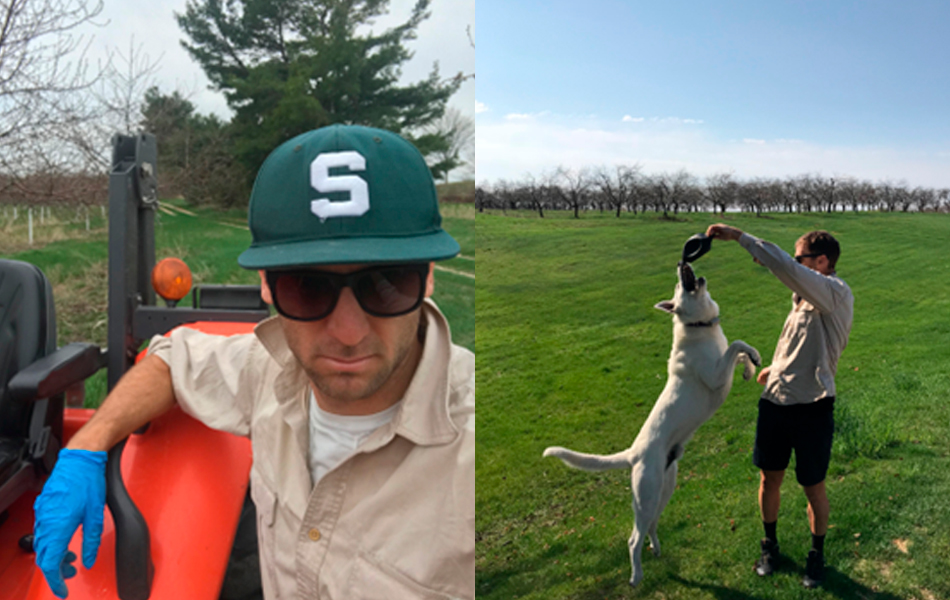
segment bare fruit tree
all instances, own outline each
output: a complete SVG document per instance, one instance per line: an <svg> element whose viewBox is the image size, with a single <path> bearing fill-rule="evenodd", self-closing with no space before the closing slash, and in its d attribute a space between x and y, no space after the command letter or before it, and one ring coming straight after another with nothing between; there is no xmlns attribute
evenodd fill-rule
<svg viewBox="0 0 950 600"><path fill-rule="evenodd" d="M579 211L582 205L586 203L594 182L589 168L583 168L576 170L560 165L546 179L553 188L560 199L571 207L574 213L574 218L579 218Z"/></svg>
<svg viewBox="0 0 950 600"><path fill-rule="evenodd" d="M86 24L92 23L102 10L102 0L0 0L0 192L14 187L20 196L50 194L49 185L29 185L37 178L44 180L53 175L86 171L91 158L87 153L89 144L83 128L95 115L97 108L85 92L96 82L97 74L90 74L85 56L90 40L80 33Z"/></svg>
<svg viewBox="0 0 950 600"><path fill-rule="evenodd" d="M629 207L641 169L639 165L634 165L616 165L614 171L605 166L601 166L594 171L592 176L596 184L611 206L616 212L616 217L620 217L623 207Z"/></svg>
<svg viewBox="0 0 950 600"><path fill-rule="evenodd" d="M431 123L425 128L425 132L437 134L445 139L445 147L433 153L435 162L452 165L452 169L446 169L444 173L444 182L448 184L451 171L465 167L463 177L468 176L469 171L474 172L475 134L475 123L473 117L450 105L441 117Z"/></svg>
<svg viewBox="0 0 950 600"><path fill-rule="evenodd" d="M164 53L154 60L148 54L144 43L135 44L134 35L130 37L127 54L117 48L110 50L108 62L102 70L102 75L94 92L107 118L103 119L103 123L112 132L119 130L128 135L134 134L140 127L144 118L142 109L147 91L155 85L154 80Z"/></svg>

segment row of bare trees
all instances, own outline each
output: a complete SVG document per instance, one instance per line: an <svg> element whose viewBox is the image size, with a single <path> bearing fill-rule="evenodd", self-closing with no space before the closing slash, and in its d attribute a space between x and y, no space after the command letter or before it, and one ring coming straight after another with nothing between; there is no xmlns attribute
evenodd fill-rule
<svg viewBox="0 0 950 600"><path fill-rule="evenodd" d="M476 188L476 204L479 210L531 210L543 217L546 210L570 210L577 219L582 211L613 211L618 217L624 212L655 212L668 218L683 212L710 211L714 212L739 211L760 214L764 212L909 211L950 211L950 189L936 189L910 185L905 182L872 182L845 176L826 177L815 173L781 178L758 178L742 180L727 172L701 178L683 170L674 173L646 174L638 164L572 170L562 166L539 178L529 174L519 181L500 180L492 184L480 183Z"/></svg>
<svg viewBox="0 0 950 600"><path fill-rule="evenodd" d="M127 54L117 49L110 49L106 58L94 62L89 59L93 30L106 24L101 18L104 0L0 0L0 205L86 205L103 203L109 159L110 138L118 130L129 134L139 126L141 97L156 72L159 58L153 61L131 38Z"/></svg>

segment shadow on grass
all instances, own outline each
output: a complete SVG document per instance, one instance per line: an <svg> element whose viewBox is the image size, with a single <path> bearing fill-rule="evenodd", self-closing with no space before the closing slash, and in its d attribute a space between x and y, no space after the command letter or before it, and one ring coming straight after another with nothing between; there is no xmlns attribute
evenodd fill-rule
<svg viewBox="0 0 950 600"><path fill-rule="evenodd" d="M593 554L596 558L589 564L581 568L562 567L552 568L552 564L568 555L568 544L556 543L538 554L519 557L513 560L508 560L504 566L485 569L476 569L476 597L493 595L497 598L516 598L566 584L574 586L569 596L573 600L602 600L606 597L614 597L618 590L630 590L626 583L629 573L629 562L625 546L616 550ZM575 570L579 575L582 570L584 575L601 581L571 582ZM618 565L623 565L623 570L618 574Z"/></svg>
<svg viewBox="0 0 950 600"><path fill-rule="evenodd" d="M845 574L832 567L826 567L825 574L826 580L823 586L827 592L839 598L845 599L862 598L874 598L874 600L901 600L900 597L890 593L884 593L875 591L857 582Z"/></svg>
<svg viewBox="0 0 950 600"><path fill-rule="evenodd" d="M677 582L686 587L703 590L722 600L766 600L766 597L749 594L732 589L717 585L691 581L675 575L671 575L670 579Z"/></svg>
<svg viewBox="0 0 950 600"><path fill-rule="evenodd" d="M845 574L832 567L825 567L825 580L822 586L826 596L830 595L843 600L851 600L863 598L874 598L874 600L902 600L899 596L889 593L876 591L856 581ZM705 591L711 594L719 600L766 600L766 597L754 595L717 585L691 581L676 575L671 575L670 579L688 587ZM808 593L802 588L803 593ZM802 571L799 575L804 575Z"/></svg>

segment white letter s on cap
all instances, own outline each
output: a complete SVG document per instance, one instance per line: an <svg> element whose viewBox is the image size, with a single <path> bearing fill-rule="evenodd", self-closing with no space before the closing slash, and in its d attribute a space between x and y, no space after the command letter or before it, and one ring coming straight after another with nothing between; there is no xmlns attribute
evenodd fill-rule
<svg viewBox="0 0 950 600"><path fill-rule="evenodd" d="M368 186L365 180L355 175L345 175L329 176L329 169L333 167L347 167L352 171L364 171L366 167L365 157L355 151L346 151L342 152L324 153L317 156L310 165L311 186L321 193L338 192L349 192L351 198L346 201L333 202L325 198L311 201L311 210L322 222L331 217L349 216L357 217L366 213L370 209Z"/></svg>

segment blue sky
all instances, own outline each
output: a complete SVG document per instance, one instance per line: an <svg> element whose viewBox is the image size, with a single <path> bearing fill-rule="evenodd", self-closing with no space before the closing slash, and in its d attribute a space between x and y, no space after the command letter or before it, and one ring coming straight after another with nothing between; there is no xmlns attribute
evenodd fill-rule
<svg viewBox="0 0 950 600"><path fill-rule="evenodd" d="M683 169L701 175L730 171L741 177L798 175L807 172L906 182L912 185L950 186L950 2L808 1L669 2L477 0L477 180L518 179L527 173L539 176L561 164L571 167L639 163L647 173Z"/></svg>

